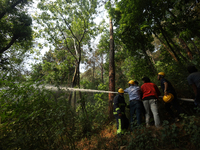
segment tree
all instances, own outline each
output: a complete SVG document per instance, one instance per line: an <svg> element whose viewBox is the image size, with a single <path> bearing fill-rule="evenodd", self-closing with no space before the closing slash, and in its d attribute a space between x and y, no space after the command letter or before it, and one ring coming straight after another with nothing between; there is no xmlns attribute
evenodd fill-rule
<svg viewBox="0 0 200 150"><path fill-rule="evenodd" d="M0 62L2 65L6 63L9 58L4 55L8 50L13 51L17 48L18 51L27 51L29 47L30 49L32 38L32 27L31 29L32 20L31 18L24 9L24 7L28 5L30 1L24 0L15 0L13 1L5 0L0 2L1 5L0 14L0 57L1 61ZM16 45L17 47L13 47L13 45Z"/></svg>
<svg viewBox="0 0 200 150"><path fill-rule="evenodd" d="M41 1L38 5L38 7L44 12L35 19L37 19L39 24L40 24L44 27L42 35L43 36L56 47L61 47L64 49L66 49L68 54L75 59L75 66L74 76L72 82L72 87L76 86L80 87L79 81L80 75L79 66L81 61L83 49L83 45L88 43L89 40L92 36L94 28L94 24L92 20L95 13L96 3L96 1L89 1L91 0L85 1L74 0L69 2L65 1L57 1L53 2L45 1ZM49 9L49 12L45 11Z"/></svg>
<svg viewBox="0 0 200 150"><path fill-rule="evenodd" d="M115 91L115 55L114 44L113 27L112 18L111 14L113 9L111 5L111 0L109 0L106 5L105 7L108 9L109 15L109 22L110 32L109 30L110 34L110 39L109 56L109 91ZM115 94L113 93L109 93L109 115L111 119L113 115L113 101Z"/></svg>
<svg viewBox="0 0 200 150"><path fill-rule="evenodd" d="M49 51L45 53L44 57L42 58L42 62L37 64L33 65L33 70L32 75L31 75L33 80L42 80L46 82L47 83L59 85L64 84L67 86L70 86L71 82L69 82L72 77L73 72L74 68L73 62L74 60L67 56L66 50L60 49L54 50L54 51L50 49Z"/></svg>
<svg viewBox="0 0 200 150"><path fill-rule="evenodd" d="M40 8L43 13L34 19L38 19L38 23L44 28L40 31L41 35L57 49L63 49L67 51L68 57L72 57L74 61L74 67L75 65L74 74L71 83L71 87L78 86L80 89L80 64L82 59L82 55L84 50L84 45L88 44L94 33L95 28L94 27L95 23L93 21L94 16L96 12L95 10L97 5L97 0L76 0L68 1L62 0L58 0L53 2L51 1L42 1L38 4L38 8ZM79 92L79 96L81 100L81 106L83 111L86 112L85 107L85 102L86 101L82 100L81 92ZM71 103L72 91L69 97L69 103ZM73 99L76 100L76 98Z"/></svg>
<svg viewBox="0 0 200 150"><path fill-rule="evenodd" d="M195 52L198 52L198 48L195 44L188 45L194 41L190 40L196 38L199 33L198 27L199 27L198 15L199 7L198 1L176 1L168 0L164 1L158 0L148 1L144 2L137 0L130 1L124 0L118 2L114 13L113 14L114 19L116 20L115 25L117 28L119 37L133 55L139 55L143 54L146 60L146 64L150 66L151 70L155 72L155 67L151 60L147 54L147 50L153 53L154 49L151 43L153 42L152 36L157 37L164 48L163 50L167 51L171 55L172 61L176 61L180 68L184 70L185 66L189 63L194 63L193 58L193 53L191 45L195 48ZM195 26L196 33L194 33L194 24Z"/></svg>

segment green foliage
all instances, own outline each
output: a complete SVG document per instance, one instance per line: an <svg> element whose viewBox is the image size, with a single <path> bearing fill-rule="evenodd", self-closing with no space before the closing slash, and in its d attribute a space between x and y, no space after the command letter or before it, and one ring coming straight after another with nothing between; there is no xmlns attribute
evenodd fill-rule
<svg viewBox="0 0 200 150"><path fill-rule="evenodd" d="M43 60L41 63L33 65L32 70L33 70L31 76L33 81L34 80L42 80L50 84L59 84L60 86L64 84L70 85L73 72L72 71L74 68L73 64L74 60L72 57L68 57L66 50L60 49L62 50L57 50L53 51L51 50L45 53L44 57L42 58Z"/></svg>
<svg viewBox="0 0 200 150"><path fill-rule="evenodd" d="M131 150L133 148L137 150L156 149L177 149L175 148L182 149L192 149L196 150L199 149L200 144L198 142L200 138L199 134L200 130L199 118L196 116L190 116L182 115L182 122L178 124L171 124L171 126L167 120L163 121L163 126L157 129L155 128L148 128L144 127L136 128L133 132L132 138L130 143L128 144L127 148Z"/></svg>
<svg viewBox="0 0 200 150"><path fill-rule="evenodd" d="M30 47L32 44L32 30L31 26L32 24L32 20L31 18L24 9L24 7L28 5L29 1L21 1L23 0L16 1L3 0L0 4L1 4L0 17L0 31L1 29L0 36L0 58L1 69L7 69L8 65L6 64L9 63L12 65L14 57L12 57L13 54L17 54L17 56L15 59L19 59L20 54L24 54Z"/></svg>
<svg viewBox="0 0 200 150"><path fill-rule="evenodd" d="M129 63L122 64L125 70L127 78L136 78L140 77L144 75L151 77L155 76L157 71L160 70L164 71L168 74L174 74L178 76L181 75L180 80L185 79L187 74L186 70L187 64L193 64L197 65L200 60L197 54L199 54L199 45L197 44L198 38L197 34L199 31L197 28L197 33L192 32L194 28L187 23L192 22L198 27L199 25L198 21L199 3L191 1L173 1L169 0L165 1L149 1L144 3L141 1L135 0L131 1L123 0L116 3L115 13L111 15L114 17L115 21L116 30L115 35L119 41L119 38L123 44L121 49L123 50L123 55L127 56L127 59L123 59ZM163 64L158 65L153 56L155 50L157 51L161 51L161 55L158 60ZM156 40L160 42L156 49L154 47ZM158 38L156 39L151 38L156 36ZM192 7L195 9L190 9ZM190 56L193 55L193 58ZM154 44L152 43L154 40ZM149 51L147 54L147 50ZM117 50L116 56L118 52ZM127 55L127 51L129 52Z"/></svg>
<svg viewBox="0 0 200 150"><path fill-rule="evenodd" d="M143 150L149 150L153 149L158 146L158 142L160 141L154 137L152 137L152 131L149 130L145 128L138 128L140 129L136 129L134 133L134 137L133 135L132 138L127 148L130 150L133 149L140 150L138 149Z"/></svg>
<svg viewBox="0 0 200 150"><path fill-rule="evenodd" d="M61 91L49 91L42 87L42 83L38 84L34 84L30 81L22 83L14 83L12 78L8 78L11 80L0 80L0 84L3 89L1 89L0 98L1 109L0 110L1 121L0 128L0 148L5 149L72 149L76 149L76 142L84 136L90 136L94 132L99 131L99 129L102 129L104 123L107 122L108 115L106 110L108 106L107 101L101 99L101 96L96 96L98 100L93 101L92 103L88 101L87 96L83 94L82 99L77 102L86 101L86 113L83 113L82 108L78 107L76 112L74 108L69 105L67 97L69 96L69 94ZM99 88L101 89L105 89L105 85L100 85Z"/></svg>
<svg viewBox="0 0 200 150"><path fill-rule="evenodd" d="M69 106L64 97L59 99L57 102L52 92L38 87L33 86L32 83L20 84L14 84L8 81L3 83L8 89L2 91L0 96L1 110L0 112L2 117L1 132L2 133L0 139L1 140L0 144L3 149L75 149L75 143L76 139L79 134L78 129L77 119L76 115L71 107Z"/></svg>
<svg viewBox="0 0 200 150"><path fill-rule="evenodd" d="M88 130L91 132L98 129L102 129L103 126L101 125L103 124L107 121L108 117L108 113L107 109L108 107L107 94L102 93L92 94L88 93L84 93L83 95L82 93L82 100L84 100L86 104L87 118L89 120L85 120L85 116L86 117L84 113L82 113L81 106L81 104L76 110L79 114L80 120L88 121L87 122L87 126L92 127ZM107 88L106 85L101 84L98 86L98 90L104 90ZM85 125L84 123L83 126ZM88 82L87 84L89 84ZM84 127L83 128L84 130Z"/></svg>
<svg viewBox="0 0 200 150"><path fill-rule="evenodd" d="M58 0L53 2L43 1L38 2L38 8L43 12L40 14L36 14L35 18L38 24L40 24L43 28L39 31L37 36L45 38L46 40L54 46L56 50L61 50L61 49L66 51L67 58L73 60L73 67L74 74L72 80L72 84L71 82L72 87L76 86L80 87L80 63L83 59L82 55L84 55L84 47L86 46L90 47L89 41L95 34L95 24L93 21L94 17L92 16L96 14L97 0L76 0L68 1L62 0ZM52 74L50 74L48 80L52 80L51 78Z"/></svg>

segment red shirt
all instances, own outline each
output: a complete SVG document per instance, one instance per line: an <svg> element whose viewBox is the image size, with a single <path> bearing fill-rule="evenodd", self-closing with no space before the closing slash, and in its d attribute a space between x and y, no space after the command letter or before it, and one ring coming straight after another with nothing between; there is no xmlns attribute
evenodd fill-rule
<svg viewBox="0 0 200 150"><path fill-rule="evenodd" d="M158 99L159 94L160 96L160 92L158 88L154 83L148 82L146 83L145 83L141 86L141 90L143 94L142 100L143 99L146 97L154 96Z"/></svg>

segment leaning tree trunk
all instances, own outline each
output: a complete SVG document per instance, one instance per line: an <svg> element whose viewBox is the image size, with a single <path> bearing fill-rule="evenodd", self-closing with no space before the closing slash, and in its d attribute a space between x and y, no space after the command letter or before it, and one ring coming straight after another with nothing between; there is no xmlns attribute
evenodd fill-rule
<svg viewBox="0 0 200 150"><path fill-rule="evenodd" d="M161 25L159 25L161 32L167 44L173 53L175 57L176 57L179 62L180 62L180 60L178 56L170 44L165 34L164 30L163 30Z"/></svg>
<svg viewBox="0 0 200 150"><path fill-rule="evenodd" d="M145 56L145 58L147 61L149 66L155 75L157 75L157 72L151 60L150 59L150 58L147 53L145 49L145 46L143 46L142 50Z"/></svg>
<svg viewBox="0 0 200 150"><path fill-rule="evenodd" d="M101 78L103 85L104 83L104 76L103 75L104 71L103 64L103 54L101 54Z"/></svg>
<svg viewBox="0 0 200 150"><path fill-rule="evenodd" d="M179 63L179 61L172 51L171 51L160 37L158 37L158 35L154 32L153 32L156 38L158 38L158 39L162 44L168 52L177 63Z"/></svg>
<svg viewBox="0 0 200 150"><path fill-rule="evenodd" d="M77 61L76 64L76 65L74 73L71 84L71 88L74 88L76 86L78 74L79 69L79 65ZM71 101L73 93L71 90L70 92L68 100L70 106L72 104Z"/></svg>
<svg viewBox="0 0 200 150"><path fill-rule="evenodd" d="M194 59L193 58L192 52L191 51L184 40L181 38L179 38L179 40L183 48L183 50L184 48L190 60Z"/></svg>
<svg viewBox="0 0 200 150"><path fill-rule="evenodd" d="M109 91L115 91L115 70L114 55L115 54L114 49L114 45L113 32L113 28L112 19L110 16L110 44L109 59ZM115 94L113 93L109 93L109 116L111 120L113 117L113 101Z"/></svg>
<svg viewBox="0 0 200 150"><path fill-rule="evenodd" d="M194 47L196 51L196 54L197 52L200 56L200 51L199 50L195 44L193 40L190 39L190 40Z"/></svg>

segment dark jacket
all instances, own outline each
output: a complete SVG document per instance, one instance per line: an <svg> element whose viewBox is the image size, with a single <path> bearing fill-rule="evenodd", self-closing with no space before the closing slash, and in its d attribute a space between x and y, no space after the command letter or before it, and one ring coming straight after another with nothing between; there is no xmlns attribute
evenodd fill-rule
<svg viewBox="0 0 200 150"><path fill-rule="evenodd" d="M121 114L125 114L125 110L126 104L124 97L119 94L118 95L114 97L113 104L113 113L114 115Z"/></svg>

